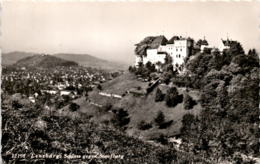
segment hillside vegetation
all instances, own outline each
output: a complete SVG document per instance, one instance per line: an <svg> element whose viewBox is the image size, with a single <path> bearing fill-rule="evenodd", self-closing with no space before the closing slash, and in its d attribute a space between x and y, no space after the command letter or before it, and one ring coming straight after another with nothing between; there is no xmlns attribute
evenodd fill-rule
<svg viewBox="0 0 260 164"><path fill-rule="evenodd" d="M6 163L30 163L34 162L43 163L69 163L78 162L87 163L91 162L112 163L162 163L177 160L177 155L176 151L161 147L157 147L134 138L130 137L115 129L99 126L90 122L88 116L81 114L76 120L70 115L61 116L55 112L49 113L45 110L35 106L34 108L15 110L7 109L2 111L3 118L2 141L2 157ZM44 155L47 154L60 155L59 159L53 158L32 158L33 155ZM122 156L119 158L103 158L99 155L113 155ZM14 158L13 154L26 154L26 157L20 157ZM76 155L79 157L74 157L68 158L68 155ZM92 156L84 159L84 156ZM20 137L16 137L18 133Z"/></svg>
<svg viewBox="0 0 260 164"><path fill-rule="evenodd" d="M180 85L200 90L201 94L201 101L202 111L199 118L191 117L189 119L189 124L182 129L182 137L186 143L191 144L191 147L186 146L191 151L205 155L208 158L215 158L216 160L227 159L234 161L242 161L240 153L252 156L259 156L259 132L258 126L259 122L259 57L256 52L250 50L248 54L245 54L242 46L237 42L222 54L216 53L197 53L187 64L187 68L190 73L190 77L186 76L174 81Z"/></svg>
<svg viewBox="0 0 260 164"><path fill-rule="evenodd" d="M181 147L183 151L208 159L217 163L230 161L233 162L249 161L254 163L252 159L259 156L259 144L258 140L259 136L258 126L259 122L259 92L259 61L257 53L253 50L246 54L239 42L234 41L230 48L221 54L218 52L199 52L190 57L186 64L187 70L185 74L178 75L166 66L160 75L160 83L151 90L147 91L150 85L149 82L155 82L154 77L157 74L152 66L148 64L139 66L139 68L129 67L130 72L102 85L95 90L89 93L86 99L88 105L92 103L90 108L82 104L80 110L86 113L91 113L94 122L108 124L116 127L126 132L127 134L141 138L145 140L151 140L158 141L163 144L167 144L167 137L176 136L182 139ZM103 96L100 92L111 94L119 94L123 98L118 98L111 96ZM77 103L81 104L79 100ZM248 157L246 160L244 156Z"/></svg>
<svg viewBox="0 0 260 164"><path fill-rule="evenodd" d="M130 135L148 140L153 139L157 136L164 135L167 137L178 135L182 126L182 117L187 113L191 113L195 115L199 114L201 109L200 104L195 105L192 109L188 110L184 110L184 101L178 104L174 107L168 107L165 101L157 102L155 101L156 93L156 89L153 90L150 94L146 95L136 95L132 90L136 88L140 88L140 92L146 92L146 88L148 87L148 83L138 80L136 76L130 73L125 73L125 74L103 84L102 85L102 90L97 89L93 91L88 93L88 98L80 98L74 102L80 105L80 110L82 113L86 113L93 116L92 120L97 123L111 123L111 119L113 118L113 110L124 109L127 113L129 118L130 118L129 122L124 130ZM169 121L169 125L163 128L158 127L154 121L157 115L161 111L165 116L165 122ZM183 88L179 88L178 91L180 95L184 95L188 94L193 97L194 101L199 99L199 92L195 90L191 91L187 91ZM139 124L143 121L152 125L152 127L144 131L139 129ZM119 98L100 95L100 92L113 94L124 95L121 99ZM160 85L158 87L165 95L170 86L165 85ZM105 109L109 107L111 109Z"/></svg>

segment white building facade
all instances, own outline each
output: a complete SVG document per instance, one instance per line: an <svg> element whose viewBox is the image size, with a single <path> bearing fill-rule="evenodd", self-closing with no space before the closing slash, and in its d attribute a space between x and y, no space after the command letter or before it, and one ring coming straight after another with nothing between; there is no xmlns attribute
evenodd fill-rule
<svg viewBox="0 0 260 164"><path fill-rule="evenodd" d="M139 56L136 57L136 66L138 66L138 63L141 62L145 65L146 63L150 61L151 63L156 65L159 63L163 64L165 61L166 55L169 55L172 59L172 64L175 70L182 71L177 69L184 65L185 59L185 58L189 56L189 50L192 45L192 43L187 39L181 39L179 40L175 40L173 44L159 45L159 47L154 49L147 49L146 52L146 56L141 57Z"/></svg>
<svg viewBox="0 0 260 164"><path fill-rule="evenodd" d="M173 69L178 71L179 72L183 72L185 69L184 65L185 63L185 59L191 55L191 49L194 48L193 44L194 44L193 40L189 38L178 38L174 37L168 41L167 40L164 36L158 36L150 43L150 47L146 49L146 55L141 56L137 55L135 65L138 66L140 62L141 63L145 64L144 65L148 62L150 62L155 65L157 69L160 68L160 64L164 64L166 56L169 55L172 59L172 61ZM220 45L216 48L210 45L209 46L207 42L205 39L201 41L204 43L197 47L202 54L207 48L211 51L218 51L221 53L226 49L230 49L230 40L221 40L221 41Z"/></svg>

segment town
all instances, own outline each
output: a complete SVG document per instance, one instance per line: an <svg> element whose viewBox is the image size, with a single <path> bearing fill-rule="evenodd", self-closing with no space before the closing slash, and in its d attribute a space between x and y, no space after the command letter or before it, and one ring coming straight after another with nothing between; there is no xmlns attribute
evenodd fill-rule
<svg viewBox="0 0 260 164"><path fill-rule="evenodd" d="M40 102L44 104L48 109L50 105L55 105L58 109L66 105L71 101L85 95L94 88L99 86L100 84L117 76L121 73L118 72L110 73L108 71L98 70L93 68L80 66L72 67L59 66L54 68L49 69L45 69L25 68L26 67L12 69L5 67L3 68L2 83L2 92L3 110L5 106L5 100L10 96L15 95L19 95L24 98L29 100L30 104L35 104Z"/></svg>

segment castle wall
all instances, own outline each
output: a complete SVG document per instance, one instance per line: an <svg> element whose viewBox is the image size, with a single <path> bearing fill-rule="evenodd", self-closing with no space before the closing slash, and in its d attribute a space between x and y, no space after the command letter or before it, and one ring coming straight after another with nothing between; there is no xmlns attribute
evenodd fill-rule
<svg viewBox="0 0 260 164"><path fill-rule="evenodd" d="M135 62L135 66L138 66L140 62L143 62L142 57L138 56L136 56Z"/></svg>
<svg viewBox="0 0 260 164"><path fill-rule="evenodd" d="M156 64L158 62L164 63L165 61L165 56L167 55L163 54L158 54L158 53L157 49L148 49L147 52L147 56L145 57L143 57L143 64L145 64L149 61L154 64Z"/></svg>

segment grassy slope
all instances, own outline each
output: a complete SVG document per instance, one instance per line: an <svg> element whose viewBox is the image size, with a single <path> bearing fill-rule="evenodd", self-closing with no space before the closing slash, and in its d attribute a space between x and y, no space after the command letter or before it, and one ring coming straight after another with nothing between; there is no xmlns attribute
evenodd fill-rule
<svg viewBox="0 0 260 164"><path fill-rule="evenodd" d="M112 80L107 82L102 85L104 92L112 93L117 94L122 94L126 91L132 88L137 87L141 87L143 88L147 86L147 83L138 81L136 78L137 77L133 74L131 74L127 72L122 75Z"/></svg>
<svg viewBox="0 0 260 164"><path fill-rule="evenodd" d="M127 132L129 135L133 135L137 137L143 137L148 139L152 136L161 133L171 136L178 133L181 126L181 121L184 114L189 113L198 114L200 111L200 104L196 105L193 109L188 111L183 109L183 103L179 104L175 108L170 108L166 106L164 101L162 102L155 102L155 90L147 96L138 97L128 94L121 99L107 97L99 95L97 90L92 91L89 95L91 101L101 105L103 105L109 102L115 107L121 107L128 111L131 120L128 126ZM147 83L138 81L133 74L126 73L125 74L115 79L103 84L102 87L103 88L102 92L112 93L117 94L123 94L127 90L131 88L139 86L143 87L147 86ZM80 111L94 116L93 119L96 122L108 121L111 117L111 112L104 112L99 108L88 103L85 98L81 98L75 101L77 103L81 106ZM137 130L137 124L142 120L148 122L152 122L155 117L160 110L164 113L167 121L173 120L173 124L169 128L165 129L158 129L153 123L153 128L148 130L143 131ZM191 96L195 99L198 99L199 95L199 91L190 91L189 94ZM164 85L160 85L161 90L165 93L169 86ZM185 92L183 88L178 88L179 94L183 94Z"/></svg>

